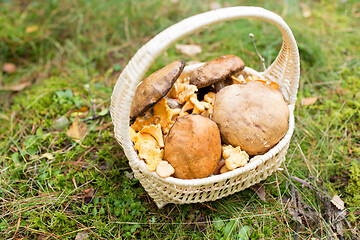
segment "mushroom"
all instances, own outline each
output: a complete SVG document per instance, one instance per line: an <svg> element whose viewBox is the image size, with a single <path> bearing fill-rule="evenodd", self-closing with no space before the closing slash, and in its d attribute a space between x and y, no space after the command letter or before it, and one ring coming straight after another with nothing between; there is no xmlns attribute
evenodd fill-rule
<svg viewBox="0 0 360 240"><path fill-rule="evenodd" d="M215 97L216 94L214 92L211 92L207 93L204 97L204 101L213 105Z"/></svg>
<svg viewBox="0 0 360 240"><path fill-rule="evenodd" d="M167 97L175 99L178 99L178 94L179 96L180 92L184 91L186 85L189 85L190 79L189 75L188 74L183 72L178 78L175 82L167 95Z"/></svg>
<svg viewBox="0 0 360 240"><path fill-rule="evenodd" d="M131 126L131 127L134 131L138 132L146 126L153 124L158 124L156 123L160 122L160 116L151 116L147 118L146 116L141 116L143 117L137 117L134 122Z"/></svg>
<svg viewBox="0 0 360 240"><path fill-rule="evenodd" d="M163 136L160 123L156 125L148 125L141 129L140 133L147 133L151 135L151 136L155 138L160 148L163 148L164 146Z"/></svg>
<svg viewBox="0 0 360 240"><path fill-rule="evenodd" d="M238 145L235 149L233 146L229 145L224 147L223 146L223 151L222 155L225 160L225 164L227 169L229 170L233 170L239 167L242 167L246 165L249 159L249 155L244 151L241 151L240 147Z"/></svg>
<svg viewBox="0 0 360 240"><path fill-rule="evenodd" d="M166 98L162 98L154 107L153 109L154 117L158 117L160 122L161 128L164 134L167 134L173 123L174 123L173 118L181 112L181 109L172 109L168 106Z"/></svg>
<svg viewBox="0 0 360 240"><path fill-rule="evenodd" d="M255 81L259 81L267 84L271 87L276 90L278 90L279 86L278 83L274 82L272 82L272 81L268 83L266 80L259 78L261 77L255 76L248 76L245 80L244 82L240 82L242 83L246 82ZM235 78L234 79L235 81Z"/></svg>
<svg viewBox="0 0 360 240"><path fill-rule="evenodd" d="M222 158L221 158L218 165L214 171L213 174L216 175L220 174L221 167L222 168L225 164L225 160Z"/></svg>
<svg viewBox="0 0 360 240"><path fill-rule="evenodd" d="M137 139L133 139L136 140L134 148L138 151L139 158L143 159L146 162L147 166L146 166L149 171L155 171L156 167L160 161L162 161L164 156L163 154L164 152L162 148L161 150L157 143L157 140L149 134L147 133L139 133L136 138Z"/></svg>
<svg viewBox="0 0 360 240"><path fill-rule="evenodd" d="M231 171L226 167L225 163L221 168L219 172L221 174Z"/></svg>
<svg viewBox="0 0 360 240"><path fill-rule="evenodd" d="M167 99L167 103L170 108L175 109L180 108L180 109L182 108L182 104L177 100L172 98L166 97L165 98Z"/></svg>
<svg viewBox="0 0 360 240"><path fill-rule="evenodd" d="M180 103L184 103L184 102L192 97L196 96L195 92L198 90L196 86L192 85L185 85L184 88L184 90L179 93L178 98L178 99Z"/></svg>
<svg viewBox="0 0 360 240"><path fill-rule="evenodd" d="M225 144L230 144L234 146L238 146L252 156L264 153L277 144L286 133L289 127L289 108L280 92L272 88L268 85L258 81L251 81L245 84L236 84L228 86L224 88L216 94L213 112L213 119L218 125L220 129L222 139Z"/></svg>
<svg viewBox="0 0 360 240"><path fill-rule="evenodd" d="M149 76L137 87L133 101L131 107L130 118L133 119L143 114L147 110L153 106L162 98L169 92L177 78L179 77L184 68L185 64L184 60L178 60L173 62L159 70L153 73Z"/></svg>
<svg viewBox="0 0 360 240"><path fill-rule="evenodd" d="M221 157L221 140L219 130L215 122L205 116L191 114L179 117L170 130L165 140L164 155L164 159L170 163L174 167L175 171L174 176L183 179L188 179L205 178L212 174L218 165Z"/></svg>
<svg viewBox="0 0 360 240"><path fill-rule="evenodd" d="M171 176L175 171L175 169L166 161L160 161L156 168L156 172L160 177L165 178Z"/></svg>
<svg viewBox="0 0 360 240"><path fill-rule="evenodd" d="M190 84L197 86L198 88L202 88L225 79L231 75L239 72L244 69L245 65L242 59L234 55L226 55L217 58L206 63L195 70L191 76L190 80Z"/></svg>

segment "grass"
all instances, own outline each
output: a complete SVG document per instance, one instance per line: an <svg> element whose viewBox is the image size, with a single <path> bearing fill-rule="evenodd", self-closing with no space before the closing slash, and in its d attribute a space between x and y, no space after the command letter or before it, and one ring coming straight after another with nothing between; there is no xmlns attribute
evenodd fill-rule
<svg viewBox="0 0 360 240"><path fill-rule="evenodd" d="M360 5L354 1L244 1L240 4L262 6L281 15L291 28L298 43L301 59L301 78L295 113L296 127L283 169L262 182L266 193L266 201L261 200L253 190L248 189L217 201L188 205L167 205L159 211L136 179L131 177L131 170L121 149L114 139L111 118L106 113L109 106L112 89L121 71L134 53L155 34L186 17L209 10L211 1L133 1L129 0L89 1L6 1L0 1L0 65L6 62L17 64L17 72L10 74L0 71L0 86L12 86L27 83L27 87L18 91L0 90L0 239L73 239L82 235L94 239L246 239L251 232L251 239L322 239L335 238L352 239L359 237L360 175L359 161L360 151L360 130L359 60L358 31ZM204 53L192 58L182 56L172 47L154 63L149 73L177 58L205 61L229 53L241 56L248 66L261 71L261 64L247 35L251 32L255 34L258 48L266 60L267 66L274 60L281 46L280 32L272 25L256 21L241 20L213 26L193 34L179 42L200 44ZM334 225L324 209L324 203L315 194L322 189L332 195L339 195L345 203L347 223L340 233L330 227ZM295 188L306 204L320 215L317 224L297 221L288 205ZM82 142L75 142L65 134L77 114L86 119L98 114L103 117L86 121L88 132ZM313 105L303 106L301 100L308 97L319 97ZM316 188L303 187L294 177L305 180ZM221 6L235 6L237 1L219 1ZM311 16L305 17L307 8L311 10ZM68 122L59 122L60 117L66 117Z"/></svg>

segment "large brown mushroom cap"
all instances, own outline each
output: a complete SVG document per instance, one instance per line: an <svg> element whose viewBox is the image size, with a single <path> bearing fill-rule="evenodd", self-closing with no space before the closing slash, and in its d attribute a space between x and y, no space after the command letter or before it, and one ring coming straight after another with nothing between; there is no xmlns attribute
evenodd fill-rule
<svg viewBox="0 0 360 240"><path fill-rule="evenodd" d="M185 64L184 60L177 60L151 74L137 87L133 101L131 107L130 118L133 119L137 117L153 106L162 98L168 93L176 80L180 75L184 68Z"/></svg>
<svg viewBox="0 0 360 240"><path fill-rule="evenodd" d="M221 140L218 127L215 122L208 118L200 115L195 115L191 114L178 118L165 140L164 157L175 169L174 177L185 179L205 178L212 174L218 165L221 157Z"/></svg>
<svg viewBox="0 0 360 240"><path fill-rule="evenodd" d="M202 88L210 85L214 83L225 79L231 75L235 74L244 69L245 65L242 59L234 55L226 55L217 58L206 63L195 70L191 76L190 83L197 86L198 88Z"/></svg>
<svg viewBox="0 0 360 240"><path fill-rule="evenodd" d="M216 95L213 113L213 119L218 125L220 129L222 139L226 144L230 144L234 146L238 146L250 155L264 154L271 148L278 143L288 130L289 124L289 109L280 92L271 88L269 85L258 81L253 81L245 84L236 84L228 86L220 90Z"/></svg>

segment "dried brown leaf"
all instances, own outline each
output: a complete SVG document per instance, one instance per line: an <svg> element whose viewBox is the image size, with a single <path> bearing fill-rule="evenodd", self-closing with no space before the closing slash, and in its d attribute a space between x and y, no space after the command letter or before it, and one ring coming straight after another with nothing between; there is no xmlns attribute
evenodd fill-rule
<svg viewBox="0 0 360 240"><path fill-rule="evenodd" d="M16 85L6 86L0 87L0 90L7 91L21 91L32 84L31 82L23 82L21 83Z"/></svg>
<svg viewBox="0 0 360 240"><path fill-rule="evenodd" d="M300 5L302 9L302 14L304 18L308 18L312 16L312 13L310 7L303 3L300 3Z"/></svg>
<svg viewBox="0 0 360 240"><path fill-rule="evenodd" d="M67 135L72 138L74 138L78 140L82 139L86 134L88 129L86 124L80 121L79 122L79 117L77 116L72 124L67 131Z"/></svg>
<svg viewBox="0 0 360 240"><path fill-rule="evenodd" d="M318 97L309 97L307 98L303 98L301 101L301 105L304 106L312 105L313 104L317 101Z"/></svg>
<svg viewBox="0 0 360 240"><path fill-rule="evenodd" d="M31 33L35 32L40 28L36 25L32 25L32 26L25 27L27 28L25 29L26 33Z"/></svg>
<svg viewBox="0 0 360 240"><path fill-rule="evenodd" d="M257 195L258 195L260 199L264 201L266 200L265 195L266 195L265 190L265 186L261 184L256 184L250 187Z"/></svg>
<svg viewBox="0 0 360 240"><path fill-rule="evenodd" d="M3 68L2 68L4 72L9 73L14 73L16 71L17 67L15 64L11 63L4 63L3 66Z"/></svg>
<svg viewBox="0 0 360 240"><path fill-rule="evenodd" d="M76 113L80 112L84 113L82 112L88 112L89 108L85 106L82 107L78 109L73 110L72 113Z"/></svg>
<svg viewBox="0 0 360 240"><path fill-rule="evenodd" d="M215 2L211 2L210 5L210 9L213 10L220 9L221 8L221 4L219 2L213 1Z"/></svg>
<svg viewBox="0 0 360 240"><path fill-rule="evenodd" d="M338 195L334 195L331 201L332 204L334 204L334 206L340 210L344 210L345 206L344 207L344 203Z"/></svg>
<svg viewBox="0 0 360 240"><path fill-rule="evenodd" d="M91 188L85 189L83 193L84 193L84 196L82 197L87 198L92 198L95 192L94 188L93 187L89 187Z"/></svg>
<svg viewBox="0 0 360 240"><path fill-rule="evenodd" d="M189 44L191 45L181 44L176 44L175 49L181 53L182 53L186 55L191 57L201 53L202 51L201 47L199 45Z"/></svg>
<svg viewBox="0 0 360 240"><path fill-rule="evenodd" d="M2 113L0 113L0 119L1 119L5 120L10 121L10 118L6 115Z"/></svg>
<svg viewBox="0 0 360 240"><path fill-rule="evenodd" d="M89 234L85 232L78 232L75 238L75 240L84 240L88 238L89 236Z"/></svg>

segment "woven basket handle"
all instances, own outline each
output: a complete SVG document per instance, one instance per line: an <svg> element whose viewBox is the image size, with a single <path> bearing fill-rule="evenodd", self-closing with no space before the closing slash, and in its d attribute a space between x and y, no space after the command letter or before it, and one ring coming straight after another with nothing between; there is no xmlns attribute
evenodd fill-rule
<svg viewBox="0 0 360 240"><path fill-rule="evenodd" d="M299 63L299 55L297 45L293 35L289 27L279 15L259 7L247 7L239 6L237 7L223 8L196 15L183 20L179 23L175 24L161 32L139 49L122 72L114 88L111 104L111 113L114 124L121 129L115 128L115 134L122 145L130 141L128 130L129 122L129 116L131 104L137 85L143 78L146 72L154 61L167 49L175 42L197 30L216 23L243 18L250 18L264 20L276 25L280 29L283 39L283 45L276 59L268 69L262 74L266 79L277 82L280 86L285 99L293 106L295 104L298 86L300 68Z"/></svg>

